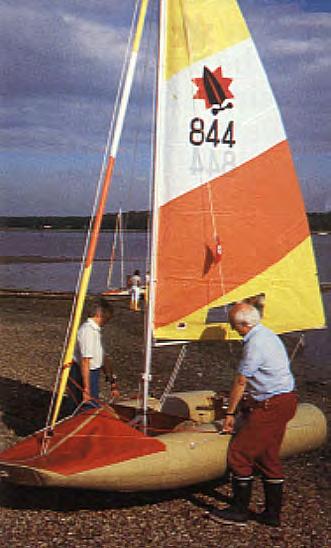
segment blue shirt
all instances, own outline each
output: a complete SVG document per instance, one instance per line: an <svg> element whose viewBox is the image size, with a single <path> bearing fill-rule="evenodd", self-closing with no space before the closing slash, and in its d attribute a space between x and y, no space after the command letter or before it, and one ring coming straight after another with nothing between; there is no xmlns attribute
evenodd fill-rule
<svg viewBox="0 0 331 548"><path fill-rule="evenodd" d="M240 362L238 372L246 377L248 392L255 400L262 401L278 394L290 392L294 389L295 382L290 369L289 359L285 348L280 338L270 330L261 324L257 324L243 338L244 343L243 356Z"/></svg>

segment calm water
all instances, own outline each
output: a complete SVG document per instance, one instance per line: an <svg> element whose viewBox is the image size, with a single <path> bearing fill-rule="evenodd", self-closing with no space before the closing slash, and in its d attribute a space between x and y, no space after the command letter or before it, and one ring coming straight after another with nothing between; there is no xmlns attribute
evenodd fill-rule
<svg viewBox="0 0 331 548"><path fill-rule="evenodd" d="M80 259L83 252L85 237L84 232L60 232L43 230L45 231L0 231L0 256L29 257L45 257L53 259ZM80 261L75 262L67 262L35 263L25 262L0 265L0 288L15 289L66 291L73 291L75 286L80 267ZM147 247L147 234L131 232L124 235L124 275L131 274L135 269L139 269L143 274L146 270L145 260ZM306 332L305 336L306 342L305 353L310 363L315 366L328 365L331 370L331 328L324 330ZM96 256L97 260L94 264L90 287L92 292L100 292L105 290L108 273L113 236L113 232L103 232L100 237ZM320 282L331 282L331 234L324 236L314 234L313 239L319 274ZM327 323L331 326L331 290L323 294ZM121 269L120 261L115 261L112 279L112 287L120 286Z"/></svg>
<svg viewBox="0 0 331 548"><path fill-rule="evenodd" d="M77 259L76 262L25 263L0 265L0 288L6 288L25 289L47 291L74 291L80 268L80 259L83 253L85 241L85 232L60 232L44 230L40 231L12 232L0 231L0 256L29 257L43 257L55 259ZM131 274L137 268L144 274L146 267L147 233L130 232L124 235L124 275ZM113 232L103 232L100 236L90 286L91 292L100 292L106 289L113 236ZM112 287L120 287L121 275L120 261L115 261L112 278Z"/></svg>

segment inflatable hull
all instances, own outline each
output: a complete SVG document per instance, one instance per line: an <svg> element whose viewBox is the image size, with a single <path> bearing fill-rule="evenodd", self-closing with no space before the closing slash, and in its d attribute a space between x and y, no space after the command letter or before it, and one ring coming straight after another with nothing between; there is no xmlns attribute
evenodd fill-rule
<svg viewBox="0 0 331 548"><path fill-rule="evenodd" d="M172 416L173 428L171 432L151 436L145 435L127 422L118 419L110 408L104 408L67 419L58 424L45 455L40 454L43 431L39 432L0 454L0 475L12 483L34 486L61 487L116 491L136 491L170 489L183 487L220 478L226 472L227 452L231 436L220 434L215 423L201 423L179 420ZM310 404L300 404L294 418L288 423L281 449L281 457L287 457L312 450L321 446L326 438L326 420L322 412L316 407Z"/></svg>

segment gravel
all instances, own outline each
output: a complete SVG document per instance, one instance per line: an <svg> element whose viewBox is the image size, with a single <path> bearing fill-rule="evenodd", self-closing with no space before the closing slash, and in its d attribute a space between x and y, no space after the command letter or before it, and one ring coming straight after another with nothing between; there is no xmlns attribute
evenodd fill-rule
<svg viewBox="0 0 331 548"><path fill-rule="evenodd" d="M0 547L111 547L123 546L132 548L155 547L226 547L321 548L329 546L330 489L329 446L327 445L314 452L297 456L285 462L286 481L282 525L279 529L260 525L251 520L246 527L219 524L210 518L208 511L214 507L222 508L230 493L229 483L219 481L186 489L155 493L115 493L53 489L36 489L0 483ZM5 297L1 301L1 314L2 358L0 364L0 450L5 448L44 425L50 398L50 389L53 384L65 334L70 307L70 301ZM143 366L142 340L143 336L143 314L130 312L126 302L115 303L115 318L105 329L105 339L108 344L123 397L136 395ZM240 344L202 343L189 346L188 356L176 381L175 390L212 389L218 391L229 390L240 352ZM310 367L299 354L293 365L301 401L317 404L330 418L330 376ZM153 361L152 393L157 397L161 395L180 350L176 348L156 349ZM259 512L264 506L260 479L255 480L251 509ZM296 338L288 337L286 343L290 351L295 345ZM103 394L106 398L106 386L102 385Z"/></svg>

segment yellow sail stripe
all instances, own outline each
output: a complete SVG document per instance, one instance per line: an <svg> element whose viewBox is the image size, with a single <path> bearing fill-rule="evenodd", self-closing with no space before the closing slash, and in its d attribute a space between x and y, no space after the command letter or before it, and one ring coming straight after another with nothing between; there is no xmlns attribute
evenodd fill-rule
<svg viewBox="0 0 331 548"><path fill-rule="evenodd" d="M76 339L87 291L92 270L92 263L89 266L84 268L81 281L80 290L77 297L75 312L71 331L63 361L64 368L62 372L61 378L58 390L51 423L51 427L53 427L57 419L62 401L65 392L68 379L70 372L70 366L65 367L72 362L73 358Z"/></svg>
<svg viewBox="0 0 331 548"><path fill-rule="evenodd" d="M169 79L175 74L192 64L234 45L250 37L249 31L236 0L168 0L167 7L168 30L166 40L166 53L165 78ZM218 17L221 12L222 17Z"/></svg>
<svg viewBox="0 0 331 548"><path fill-rule="evenodd" d="M176 322L161 327L154 331L154 336L159 339L189 340L194 339L235 339L239 336L230 329L228 324L205 324L207 313L211 308L223 306L263 292L266 296L266 303L263 323L278 333L287 332L311 328L321 328L325 326L324 312L319 287L317 273L315 274L314 255L310 236L282 259L251 280L188 316L181 318ZM179 329L177 324L186 324L186 329Z"/></svg>

